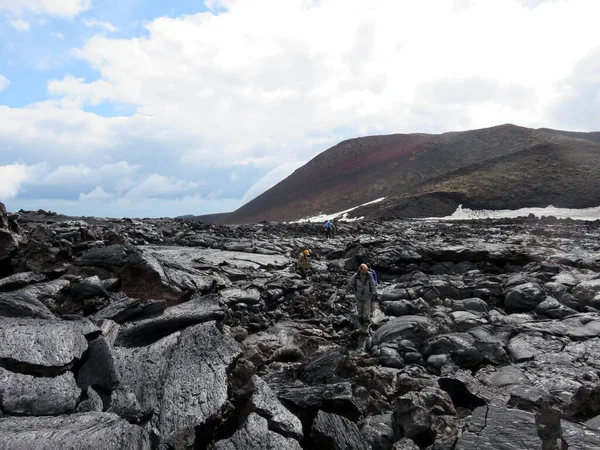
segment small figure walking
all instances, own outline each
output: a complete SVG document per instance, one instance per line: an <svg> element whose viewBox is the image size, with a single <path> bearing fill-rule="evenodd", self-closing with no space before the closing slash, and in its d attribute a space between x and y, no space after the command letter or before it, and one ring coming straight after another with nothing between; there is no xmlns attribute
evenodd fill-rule
<svg viewBox="0 0 600 450"><path fill-rule="evenodd" d="M297 265L296 265L300 272L302 279L306 279L307 277L307 273L309 266L309 262L308 258L311 254L310 250L306 249L298 255Z"/></svg>
<svg viewBox="0 0 600 450"><path fill-rule="evenodd" d="M327 220L324 224L324 230L326 239L328 239L332 237L333 231L333 227L334 227L333 223L329 220Z"/></svg>
<svg viewBox="0 0 600 450"><path fill-rule="evenodd" d="M377 294L376 292L375 281L371 272L366 264L361 264L358 272L353 275L350 280L349 286L352 290L356 299L357 314L358 322L363 331L368 329L371 323L371 306L373 301Z"/></svg>

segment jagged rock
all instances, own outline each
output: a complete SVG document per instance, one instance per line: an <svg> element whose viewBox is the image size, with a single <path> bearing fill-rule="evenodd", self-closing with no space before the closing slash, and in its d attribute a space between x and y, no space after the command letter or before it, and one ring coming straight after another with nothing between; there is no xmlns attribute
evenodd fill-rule
<svg viewBox="0 0 600 450"><path fill-rule="evenodd" d="M92 388L88 388L85 392L85 399L78 404L76 411L80 413L93 412L99 412L103 411L104 407L103 402L101 398L97 392Z"/></svg>
<svg viewBox="0 0 600 450"><path fill-rule="evenodd" d="M565 413L580 420L588 420L600 414L600 383L593 385L586 384L580 387L570 401L564 408Z"/></svg>
<svg viewBox="0 0 600 450"><path fill-rule="evenodd" d="M392 412L385 413L367 417L358 424L366 444L373 450L387 450L391 448L399 435L399 431Z"/></svg>
<svg viewBox="0 0 600 450"><path fill-rule="evenodd" d="M74 411L81 393L71 372L67 372L57 377L37 377L8 371L0 368L0 407L6 413L16 415L29 415L36 416L53 415L69 413Z"/></svg>
<svg viewBox="0 0 600 450"><path fill-rule="evenodd" d="M544 300L546 296L543 290L538 284L529 282L531 283L520 284L510 288L506 294L504 302L504 305L508 313L517 312L524 312L533 310Z"/></svg>
<svg viewBox="0 0 600 450"><path fill-rule="evenodd" d="M83 353L87 350L88 344L85 336L100 331L88 321L75 321L71 322L56 320L49 320L18 318L0 318L0 359L9 370L7 364L27 373L44 375L61 373L72 366L74 362L82 357Z"/></svg>
<svg viewBox="0 0 600 450"><path fill-rule="evenodd" d="M108 292L103 285L102 282L98 276L94 276L82 280L79 282L71 284L70 291L71 296L74 301L79 302L95 297L100 297L105 299L109 298Z"/></svg>
<svg viewBox="0 0 600 450"><path fill-rule="evenodd" d="M432 414L437 415L455 415L456 413L452 400L446 392L438 388L431 387L427 387L418 392L410 392L400 397L393 402L393 407L395 412L395 416L403 431L405 436L411 438L415 438L431 432L432 422Z"/></svg>
<svg viewBox="0 0 600 450"><path fill-rule="evenodd" d="M392 446L392 450L419 450L419 448L411 439L407 438L404 438L399 441L398 441Z"/></svg>
<svg viewBox="0 0 600 450"><path fill-rule="evenodd" d="M231 288L223 290L220 293L226 303L233 302L242 302L248 304L254 304L259 302L261 298L260 292L256 289L248 289Z"/></svg>
<svg viewBox="0 0 600 450"><path fill-rule="evenodd" d="M183 449L194 445L195 429L217 414L228 400L227 370L241 351L239 344L232 339L224 336L213 322L194 326L183 331L174 341L171 336L154 344L149 352L157 358L167 359L159 362L159 366L149 374L142 374L152 363L143 358L140 365L129 367L123 366L136 364L139 357L144 358L148 354L143 350L125 350L118 359L118 365L122 370L122 384L130 388L136 395L145 411L147 405L157 409L158 415L156 425L161 434L163 440L176 449ZM148 393L150 398L145 398L144 393ZM138 375L142 375L142 379L138 380ZM161 349L168 355L161 354ZM197 380L202 380L200 386Z"/></svg>
<svg viewBox="0 0 600 450"><path fill-rule="evenodd" d="M28 285L45 281L47 277L43 274L32 272L20 272L1 279L0 280L0 292L6 292L11 291L25 287Z"/></svg>
<svg viewBox="0 0 600 450"><path fill-rule="evenodd" d="M455 446L455 450L470 450L478 448L483 448L492 450L527 449L542 449L542 442L538 434L535 417L532 413L493 406L484 406L474 410L468 429L459 439Z"/></svg>
<svg viewBox="0 0 600 450"><path fill-rule="evenodd" d="M489 305L483 300L479 298L467 298L463 300L453 300L452 305L453 310L458 311L472 311L482 313L487 313L489 310Z"/></svg>
<svg viewBox="0 0 600 450"><path fill-rule="evenodd" d="M572 294L578 301L584 305L588 305L594 298L594 297L600 293L600 279L594 279L596 280L583 281L575 286L572 290Z"/></svg>
<svg viewBox="0 0 600 450"><path fill-rule="evenodd" d="M183 304L168 308L160 316L137 321L122 327L120 330L115 344L118 346L135 346L146 345L174 332L195 324L222 319L224 315L224 313L219 305L218 296L214 295L209 295L205 296L198 296Z"/></svg>
<svg viewBox="0 0 600 450"><path fill-rule="evenodd" d="M269 428L286 437L290 437L299 440L303 440L303 433L302 424L299 419L283 406L269 387L260 377L254 375L251 380L253 392L250 401L251 406L254 412L267 419L269 423Z"/></svg>
<svg viewBox="0 0 600 450"><path fill-rule="evenodd" d="M318 411L311 428L311 437L317 448L328 450L369 450L369 446L365 441L356 424L341 416L320 411Z"/></svg>
<svg viewBox="0 0 600 450"><path fill-rule="evenodd" d="M328 384L309 386L271 386L278 398L303 410L316 409L320 409L335 410L346 417L356 420L360 417L360 412L352 391L351 383L345 382L343 383Z"/></svg>
<svg viewBox="0 0 600 450"><path fill-rule="evenodd" d="M392 342L396 340L406 339L410 340L423 341L435 335L439 332L439 327L434 321L427 317L419 316L411 316L409 315L395 318L382 326L375 332L372 338L372 346L381 344L385 342Z"/></svg>
<svg viewBox="0 0 600 450"><path fill-rule="evenodd" d="M118 373L115 367L110 347L103 337L98 337L88 343L88 352L86 360L77 373L77 383L82 390L86 390L89 387L101 387L104 391L109 392L113 390L120 382Z"/></svg>
<svg viewBox="0 0 600 450"><path fill-rule="evenodd" d="M330 383L334 383L344 381L340 376L336 375L338 368L346 361L347 356L342 349L335 348L320 355L311 358L299 368L297 373L299 379L309 384Z"/></svg>
<svg viewBox="0 0 600 450"><path fill-rule="evenodd" d="M90 267L106 269L111 272L118 274L127 261L127 250L125 246L121 245L111 245L106 247L92 249L86 252L72 263L76 266Z"/></svg>
<svg viewBox="0 0 600 450"><path fill-rule="evenodd" d="M21 290L10 292L0 293L0 316L9 317L29 317L45 319L50 319L55 317L52 313L42 302L38 300L32 292Z"/></svg>
<svg viewBox="0 0 600 450"><path fill-rule="evenodd" d="M269 430L267 420L256 414L250 414L242 427L228 439L219 441L211 448L214 450L277 450L283 449L296 450L302 450L300 444L295 439L287 438Z"/></svg>
<svg viewBox="0 0 600 450"><path fill-rule="evenodd" d="M392 301L387 303L385 311L387 315L396 316L396 317L409 315L414 313L414 309L412 304L408 301L404 300L398 300L396 301Z"/></svg>
<svg viewBox="0 0 600 450"><path fill-rule="evenodd" d="M548 297L536 307L536 310L540 315L554 319L561 319L572 315L577 313L576 309L571 308L560 303L556 298Z"/></svg>
<svg viewBox="0 0 600 450"><path fill-rule="evenodd" d="M91 315L90 319L95 321L99 320L108 319L120 323L135 319L140 319L149 316L159 314L167 308L167 302L164 300L152 300L142 301L129 298L124 295L117 296L115 295L111 297L111 303L106 307Z"/></svg>
<svg viewBox="0 0 600 450"><path fill-rule="evenodd" d="M144 411L159 413L164 387L169 374L169 363L174 349L179 341L180 333L174 333L146 347L130 348L114 347L112 350L114 361L121 378L121 385L131 389L134 393Z"/></svg>
<svg viewBox="0 0 600 450"><path fill-rule="evenodd" d="M588 450L600 448L600 430L591 428L586 426L569 422L562 420L561 425L562 440L566 445L569 450Z"/></svg>
<svg viewBox="0 0 600 450"><path fill-rule="evenodd" d="M138 422L144 414L144 412L140 406L134 393L128 389L121 386L112 392L110 398L110 406L105 410L108 412L113 413L131 422Z"/></svg>
<svg viewBox="0 0 600 450"><path fill-rule="evenodd" d="M124 420L113 414L98 412L75 414L52 417L0 417L0 450L50 450L61 449L84 450L126 449L137 450L151 450L149 435L139 426L130 424Z"/></svg>

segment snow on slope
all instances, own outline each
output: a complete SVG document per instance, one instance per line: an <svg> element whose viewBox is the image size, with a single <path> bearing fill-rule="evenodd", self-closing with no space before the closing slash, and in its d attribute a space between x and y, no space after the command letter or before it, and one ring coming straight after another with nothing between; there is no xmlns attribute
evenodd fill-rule
<svg viewBox="0 0 600 450"><path fill-rule="evenodd" d="M495 218L506 218L527 217L530 213L537 217L547 217L551 216L562 219L569 218L579 220L586 220L591 221L600 219L600 207L595 207L579 209L557 208L553 206L549 206L545 208L523 208L516 210L474 210L467 208L463 208L460 204L457 209L452 215L439 218L432 217L425 220L465 220Z"/></svg>
<svg viewBox="0 0 600 450"><path fill-rule="evenodd" d="M328 214L324 213L311 217L298 220L290 223L322 222L334 219L345 222L350 222L363 219L364 217L349 218L348 215L350 212L361 207L369 205L383 201L387 197L383 197L336 213L332 213Z"/></svg>

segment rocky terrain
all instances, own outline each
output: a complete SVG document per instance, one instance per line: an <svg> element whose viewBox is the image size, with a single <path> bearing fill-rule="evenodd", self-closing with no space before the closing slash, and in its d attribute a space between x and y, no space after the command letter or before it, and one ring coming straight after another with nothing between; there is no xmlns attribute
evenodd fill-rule
<svg viewBox="0 0 600 450"><path fill-rule="evenodd" d="M202 221L220 223L246 223L266 220L293 221L320 214L341 211L384 197L385 201L354 211L357 215L369 218L392 217L444 217L452 214L460 204L470 209L516 209L524 207L547 207L578 208L593 207L600 204L600 132L584 133L545 129L531 129L508 124L484 129L438 134L399 134L362 137L344 141L322 152L284 180L230 214L201 216Z"/></svg>
<svg viewBox="0 0 600 450"><path fill-rule="evenodd" d="M212 225L192 220L74 220L42 211L7 214L2 206L0 220L0 449L400 449L600 449L600 224L548 219L503 220L455 223L405 220L360 222L342 226L336 239L324 241L317 225L264 223L235 226ZM347 280L361 262L370 262L380 275L379 298L370 335L355 331L352 296L346 291ZM313 251L309 280L302 280L293 270L295 255L306 247Z"/></svg>

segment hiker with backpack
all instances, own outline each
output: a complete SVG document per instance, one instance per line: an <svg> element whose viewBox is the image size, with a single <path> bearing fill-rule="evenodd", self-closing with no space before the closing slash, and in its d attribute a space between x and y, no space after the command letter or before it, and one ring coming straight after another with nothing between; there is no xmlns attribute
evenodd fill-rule
<svg viewBox="0 0 600 450"><path fill-rule="evenodd" d="M326 239L328 239L332 237L333 229L333 224L330 220L326 220L326 221L324 224L324 230Z"/></svg>
<svg viewBox="0 0 600 450"><path fill-rule="evenodd" d="M309 262L308 258L311 254L310 250L307 249L300 253L299 253L297 262L296 266L297 268L300 272L302 279L306 279L307 278L307 274L309 267Z"/></svg>
<svg viewBox="0 0 600 450"><path fill-rule="evenodd" d="M366 264L361 264L358 272L353 275L350 280L349 286L355 295L356 301L358 322L362 329L366 330L371 325L372 303L376 298L377 294L375 286L376 286L375 280L371 271Z"/></svg>

